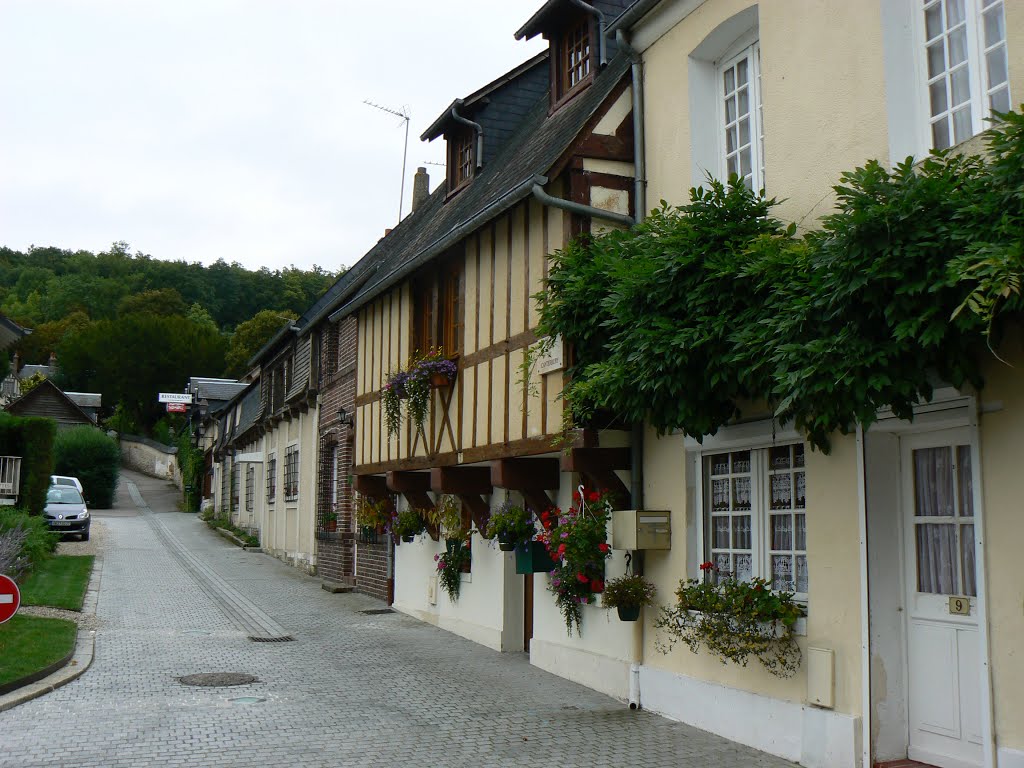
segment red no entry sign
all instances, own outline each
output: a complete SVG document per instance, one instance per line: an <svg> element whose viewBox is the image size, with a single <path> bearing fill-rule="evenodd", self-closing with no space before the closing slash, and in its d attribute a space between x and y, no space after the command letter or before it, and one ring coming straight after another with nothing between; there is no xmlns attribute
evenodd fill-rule
<svg viewBox="0 0 1024 768"><path fill-rule="evenodd" d="M4 623L14 616L20 605L20 591L16 583L10 578L4 575L0 575L0 624Z"/></svg>

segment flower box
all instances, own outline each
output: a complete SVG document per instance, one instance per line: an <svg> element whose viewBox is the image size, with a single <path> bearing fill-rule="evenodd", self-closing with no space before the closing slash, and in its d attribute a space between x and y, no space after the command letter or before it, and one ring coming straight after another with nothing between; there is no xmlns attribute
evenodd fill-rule
<svg viewBox="0 0 1024 768"><path fill-rule="evenodd" d="M430 384L432 388L449 388L452 384L452 379L444 373L438 372L432 372L430 375Z"/></svg>
<svg viewBox="0 0 1024 768"><path fill-rule="evenodd" d="M536 541L531 541L516 546L515 550L516 564L516 573L521 574L545 572L551 572L556 566L543 543Z"/></svg>

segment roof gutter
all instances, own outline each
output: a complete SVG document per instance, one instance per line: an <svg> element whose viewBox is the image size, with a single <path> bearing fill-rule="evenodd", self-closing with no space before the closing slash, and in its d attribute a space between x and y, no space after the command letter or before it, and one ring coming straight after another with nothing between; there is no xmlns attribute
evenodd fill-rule
<svg viewBox="0 0 1024 768"><path fill-rule="evenodd" d="M620 29L627 29L632 26L662 1L660 0L638 0L612 22L610 29L616 31Z"/></svg>
<svg viewBox="0 0 1024 768"><path fill-rule="evenodd" d="M475 133L477 145L475 155L475 164L477 169L482 168L483 150L483 127L478 123L470 120L458 114L457 110L464 102L459 98L452 107L450 112L452 119L458 123L465 125L473 129Z"/></svg>
<svg viewBox="0 0 1024 768"><path fill-rule="evenodd" d="M532 187L532 196L544 205L560 209L586 217L602 219L629 227L635 224L633 217L599 208L551 196L545 191L540 183L534 183Z"/></svg>

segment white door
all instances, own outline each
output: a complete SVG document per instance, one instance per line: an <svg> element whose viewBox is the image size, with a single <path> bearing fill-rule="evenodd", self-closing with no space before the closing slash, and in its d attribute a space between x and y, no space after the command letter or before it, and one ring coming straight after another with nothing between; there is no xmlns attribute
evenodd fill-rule
<svg viewBox="0 0 1024 768"><path fill-rule="evenodd" d="M983 764L980 710L981 670L977 615L978 603L975 574L974 504L973 491L977 481L967 429L904 437L901 443L904 493L909 691L909 758L944 768L969 768Z"/></svg>

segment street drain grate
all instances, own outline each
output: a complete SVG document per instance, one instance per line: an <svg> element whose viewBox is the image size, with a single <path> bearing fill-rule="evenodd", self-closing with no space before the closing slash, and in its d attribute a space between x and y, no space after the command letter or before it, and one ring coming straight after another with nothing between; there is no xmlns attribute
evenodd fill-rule
<svg viewBox="0 0 1024 768"><path fill-rule="evenodd" d="M295 640L295 638L289 635L284 636L274 637L248 636L249 641L265 643L276 643L291 642Z"/></svg>
<svg viewBox="0 0 1024 768"><path fill-rule="evenodd" d="M240 673L220 672L218 673L201 673L179 677L178 679L182 684L192 686L211 687L232 686L243 685L258 682L257 676Z"/></svg>
<svg viewBox="0 0 1024 768"><path fill-rule="evenodd" d="M371 609L359 611L359 613L366 615L376 615L391 614L396 612L392 609L386 608L384 609Z"/></svg>

